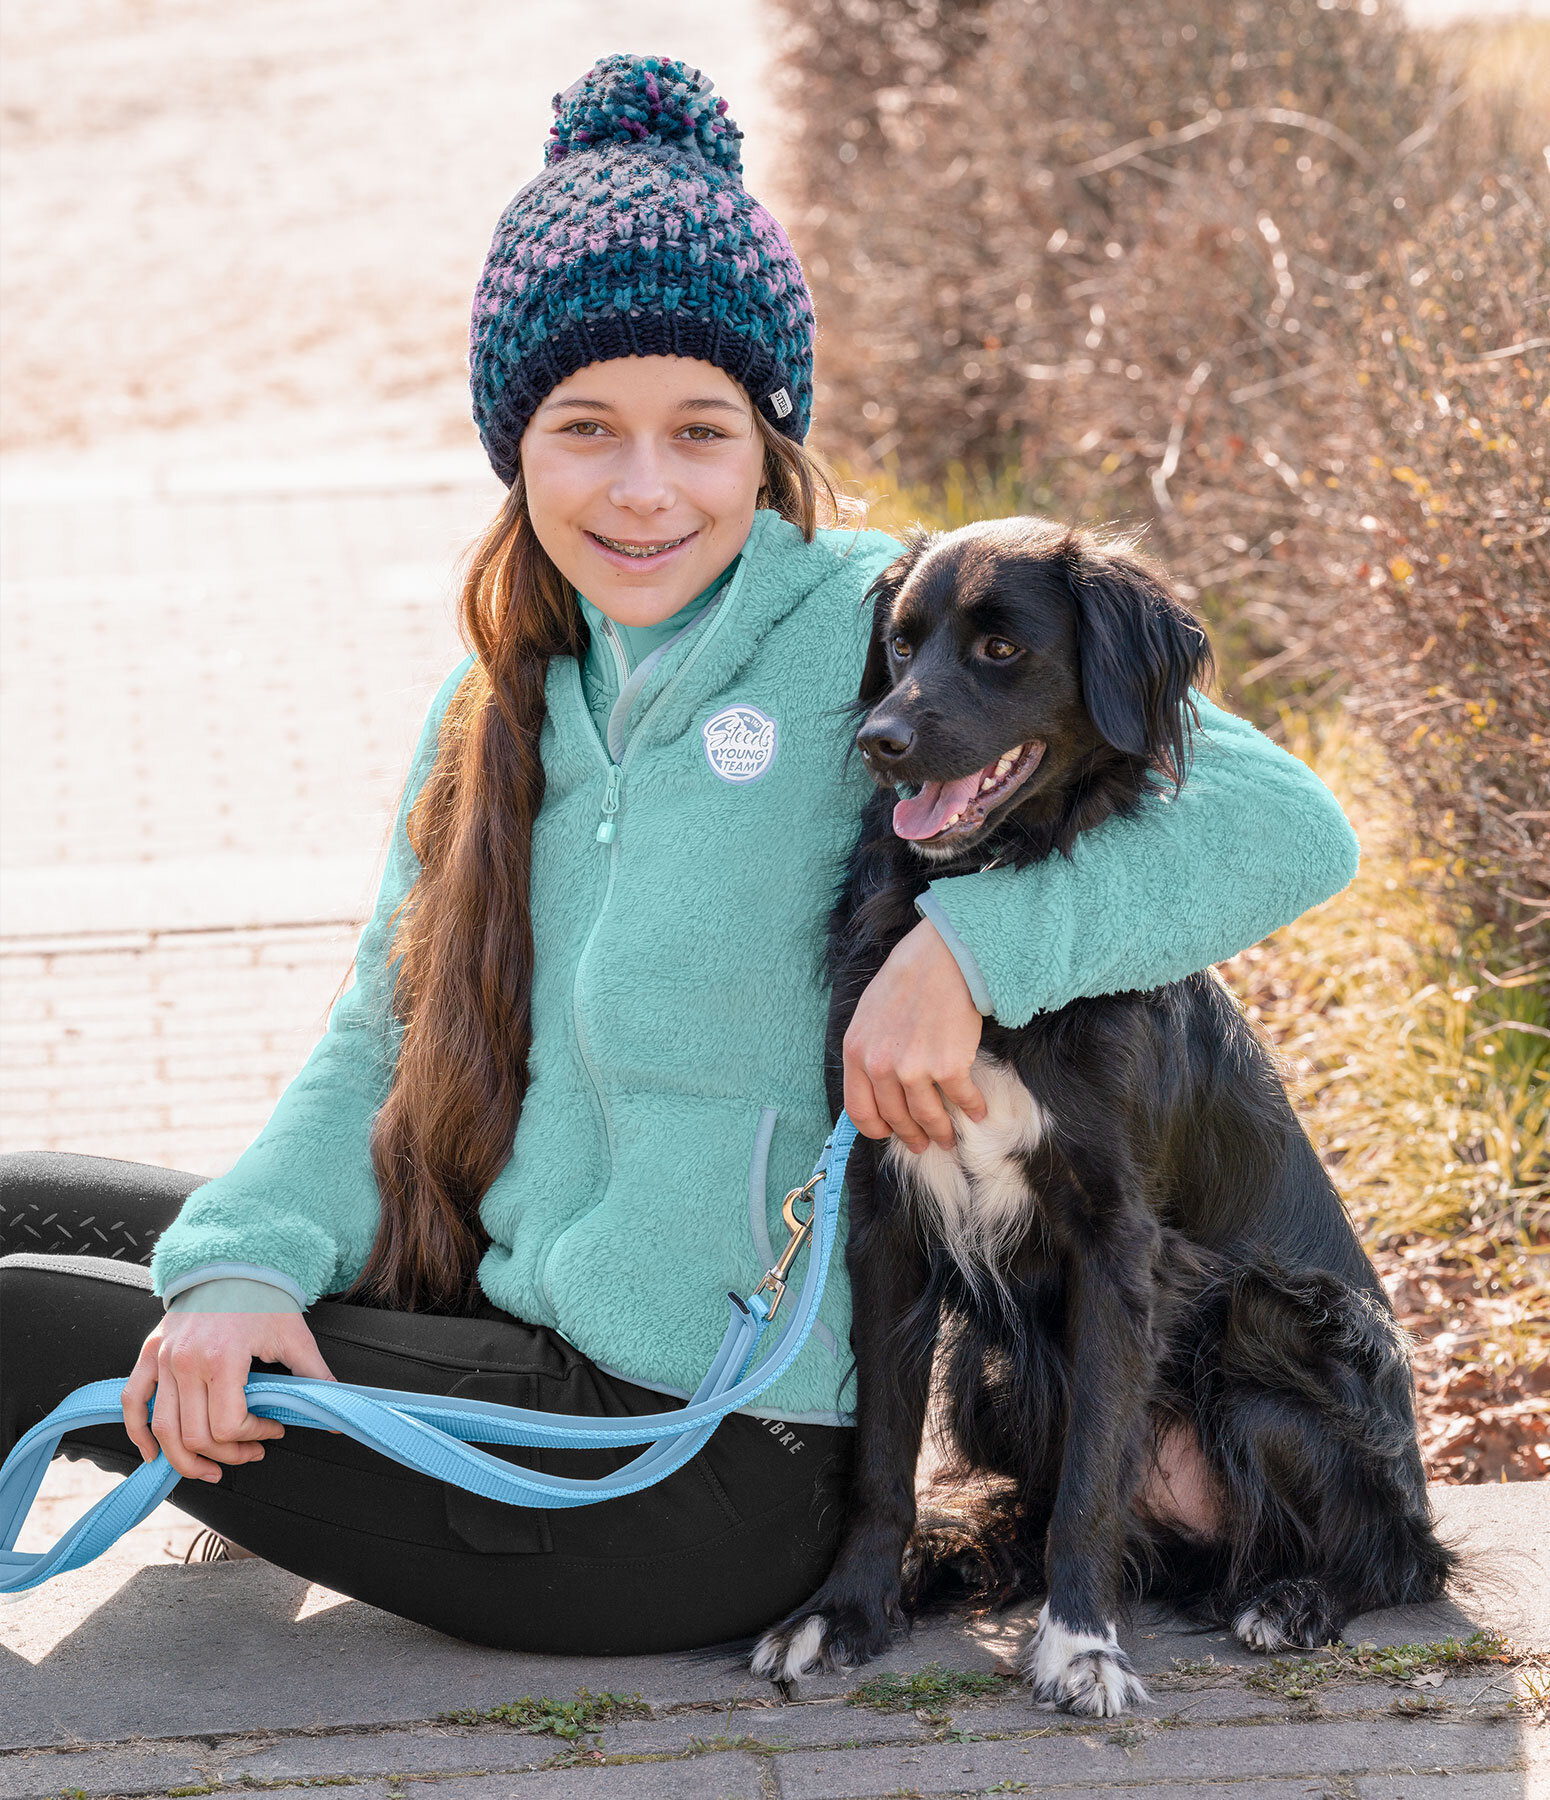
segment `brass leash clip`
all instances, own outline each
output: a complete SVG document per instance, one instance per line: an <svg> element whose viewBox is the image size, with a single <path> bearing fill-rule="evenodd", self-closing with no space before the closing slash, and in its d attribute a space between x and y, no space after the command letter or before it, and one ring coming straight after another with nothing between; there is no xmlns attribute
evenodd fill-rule
<svg viewBox="0 0 1550 1800"><path fill-rule="evenodd" d="M774 1296L766 1316L766 1323L772 1321L786 1292L788 1275L795 1258L811 1235L817 1204L812 1191L825 1176L822 1170L809 1178L807 1182L787 1194L783 1203L783 1218L790 1234L787 1244L774 1266L766 1271L754 1294L769 1290ZM812 1202L813 1210L805 1219L797 1215L796 1204L805 1198Z"/></svg>

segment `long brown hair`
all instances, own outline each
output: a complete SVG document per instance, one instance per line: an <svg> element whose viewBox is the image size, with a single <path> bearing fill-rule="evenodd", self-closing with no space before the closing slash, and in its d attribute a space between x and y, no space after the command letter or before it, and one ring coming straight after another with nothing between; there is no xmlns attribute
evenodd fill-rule
<svg viewBox="0 0 1550 1800"><path fill-rule="evenodd" d="M349 1299L405 1310L469 1312L480 1303L475 1270L488 1240L477 1217L481 1199L510 1156L528 1079L534 950L529 894L530 847L546 784L539 753L549 657L586 654L587 630L572 587L543 550L531 525L520 469L497 517L472 552L459 601L462 636L477 658L449 703L439 729L436 760L408 816L408 835L422 870L399 909L389 958L394 970L394 1011L403 1028L391 1088L372 1128L371 1152L381 1199L379 1234ZM754 407L753 415L765 445L759 503L798 525L809 543L819 524L860 524L863 503L836 493L830 472L813 454L774 430Z"/></svg>

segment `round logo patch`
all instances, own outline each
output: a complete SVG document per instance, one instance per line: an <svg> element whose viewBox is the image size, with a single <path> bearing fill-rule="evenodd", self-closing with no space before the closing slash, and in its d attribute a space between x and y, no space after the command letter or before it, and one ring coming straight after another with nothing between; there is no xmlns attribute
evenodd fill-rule
<svg viewBox="0 0 1550 1800"><path fill-rule="evenodd" d="M777 745L777 722L751 705L734 705L724 709L707 720L702 729L707 758L713 771L723 780L733 783L751 782L765 774L774 761Z"/></svg>

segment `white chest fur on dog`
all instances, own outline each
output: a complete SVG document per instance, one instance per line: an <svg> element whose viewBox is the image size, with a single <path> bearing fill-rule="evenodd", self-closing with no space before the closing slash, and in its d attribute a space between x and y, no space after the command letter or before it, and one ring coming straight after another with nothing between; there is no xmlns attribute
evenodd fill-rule
<svg viewBox="0 0 1550 1800"><path fill-rule="evenodd" d="M913 1201L940 1234L951 1255L971 1282L980 1270L998 1278L1014 1246L1028 1226L1035 1205L1024 1157L1035 1149L1050 1127L1050 1116L1011 1067L981 1051L972 1065L971 1076L988 1103L985 1119L974 1123L953 1102L946 1102L958 1135L955 1151L931 1143L919 1154L908 1149L897 1136L889 1139L883 1152Z"/></svg>

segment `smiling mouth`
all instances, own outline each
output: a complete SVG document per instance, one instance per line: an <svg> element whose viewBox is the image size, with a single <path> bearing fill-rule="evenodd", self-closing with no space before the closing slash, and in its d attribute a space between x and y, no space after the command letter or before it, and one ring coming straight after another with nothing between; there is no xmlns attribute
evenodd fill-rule
<svg viewBox="0 0 1550 1800"><path fill-rule="evenodd" d="M693 532L668 540L639 542L613 539L591 531L586 534L611 550L638 560L648 560L655 556L663 554L683 543L693 536Z"/></svg>
<svg viewBox="0 0 1550 1800"><path fill-rule="evenodd" d="M1047 748L1045 741L1033 739L1017 745L972 774L952 781L927 782L916 795L898 801L893 812L893 830L898 837L911 841L940 843L965 838L980 828L990 813L1033 774Z"/></svg>

